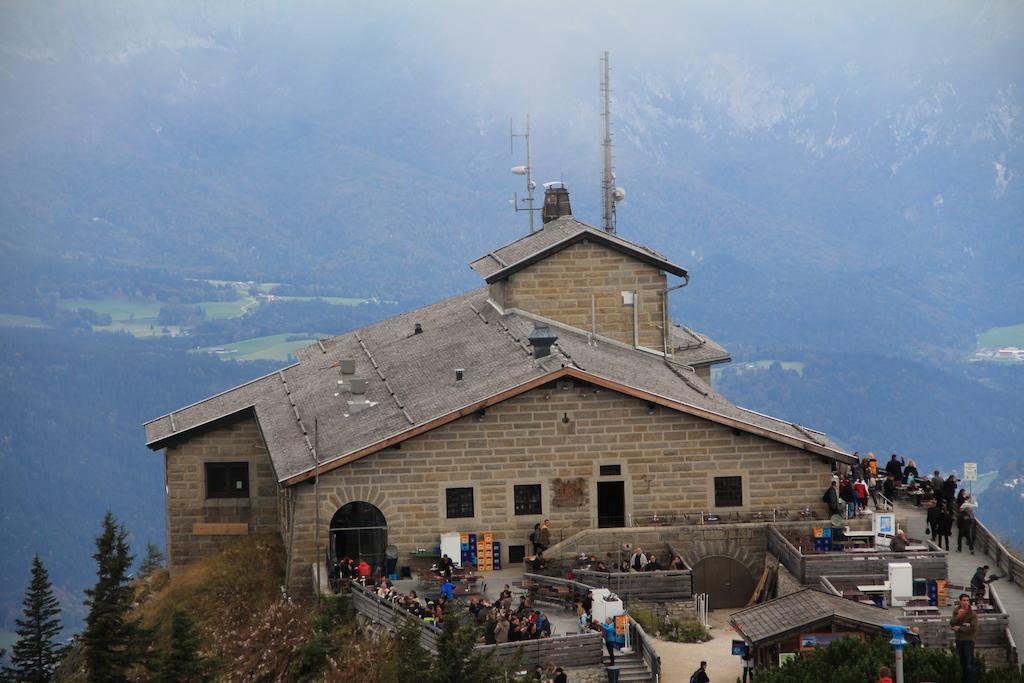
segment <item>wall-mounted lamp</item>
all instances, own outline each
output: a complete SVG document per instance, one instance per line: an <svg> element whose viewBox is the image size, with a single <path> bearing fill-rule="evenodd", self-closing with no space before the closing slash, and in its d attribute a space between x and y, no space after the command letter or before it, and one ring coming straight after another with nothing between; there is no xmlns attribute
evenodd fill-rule
<svg viewBox="0 0 1024 683"><path fill-rule="evenodd" d="M560 421L564 424L568 424L570 421L570 419L567 413L563 413L563 415Z"/></svg>
<svg viewBox="0 0 1024 683"><path fill-rule="evenodd" d="M656 411L657 405L656 404L652 402L648 402L647 405L647 414L650 415L654 415L655 411Z"/></svg>
<svg viewBox="0 0 1024 683"><path fill-rule="evenodd" d="M483 421L486 414L486 409L479 409L475 414L475 418L477 422Z"/></svg>

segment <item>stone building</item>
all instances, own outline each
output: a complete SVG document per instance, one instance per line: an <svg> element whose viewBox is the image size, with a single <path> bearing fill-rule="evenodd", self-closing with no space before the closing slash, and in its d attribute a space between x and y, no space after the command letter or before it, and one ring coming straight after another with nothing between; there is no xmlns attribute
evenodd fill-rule
<svg viewBox="0 0 1024 683"><path fill-rule="evenodd" d="M748 512L809 507L818 509L834 463L851 464L854 460L820 432L736 407L710 387L711 365L729 361L728 352L707 337L670 321L666 306L671 276L688 279L688 272L659 253L562 215L544 224L542 229L486 254L471 264L487 286L301 349L293 365L146 423L147 446L165 450L169 565L172 572L237 535L266 530L280 531L289 550L292 589L308 588L319 537L322 553L362 556L379 563L388 545L396 546L401 557L418 548L434 548L443 532L489 531L501 544L503 562L520 558L534 524L550 518L557 540L587 528L630 526L640 519L690 512Z"/></svg>

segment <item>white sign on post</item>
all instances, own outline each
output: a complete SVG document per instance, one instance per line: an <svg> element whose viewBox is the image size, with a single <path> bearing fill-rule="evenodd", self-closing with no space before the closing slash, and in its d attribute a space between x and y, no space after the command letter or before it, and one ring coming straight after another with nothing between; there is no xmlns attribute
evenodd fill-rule
<svg viewBox="0 0 1024 683"><path fill-rule="evenodd" d="M964 474L963 479L966 481L977 481L977 463L973 462L964 462Z"/></svg>

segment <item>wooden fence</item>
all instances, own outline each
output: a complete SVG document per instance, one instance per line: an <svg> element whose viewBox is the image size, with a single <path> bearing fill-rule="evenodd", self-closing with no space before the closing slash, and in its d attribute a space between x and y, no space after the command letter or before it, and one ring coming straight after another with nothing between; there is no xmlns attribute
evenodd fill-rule
<svg viewBox="0 0 1024 683"><path fill-rule="evenodd" d="M423 621L395 603L381 599L355 582L351 586L351 600L355 610L373 623L382 625L392 631L396 631L401 625L410 621L417 623L421 627L420 634L420 644L431 653L437 654L437 639L439 631L433 624Z"/></svg>
<svg viewBox="0 0 1024 683"><path fill-rule="evenodd" d="M593 631L583 634L573 634L542 639L490 645L477 645L477 650L492 650L497 658L510 658L519 655L521 666L530 668L552 662L560 666L571 667L601 665L603 655L603 642L601 634ZM428 652L438 654L437 640L441 629L419 619L394 603L380 598L357 584L352 584L351 597L355 610L370 621L394 631L403 624L411 621L420 627L420 643Z"/></svg>
<svg viewBox="0 0 1024 683"><path fill-rule="evenodd" d="M582 582L550 576L528 573L524 573L524 585L528 586L531 600L554 604L569 609L574 609L577 602L582 601L588 591L595 587Z"/></svg>
<svg viewBox="0 0 1024 683"><path fill-rule="evenodd" d="M864 553L832 552L803 555L775 526L768 526L768 548L802 585L817 584L822 576L856 575L861 574L887 574L889 562L906 562L912 565L915 578L946 579L948 572L947 554L929 541L927 551L896 552L885 550Z"/></svg>
<svg viewBox="0 0 1024 683"><path fill-rule="evenodd" d="M610 589L627 603L631 600L637 600L655 602L685 600L692 598L692 571L687 570L665 570L652 572L630 573L609 573L580 570L574 572L579 581L589 586Z"/></svg>
<svg viewBox="0 0 1024 683"><path fill-rule="evenodd" d="M975 548L988 556L993 562L992 569L998 569L1005 574L1007 579L1019 586L1024 587L1024 561L1011 554L1001 542L980 521L976 521L976 531Z"/></svg>

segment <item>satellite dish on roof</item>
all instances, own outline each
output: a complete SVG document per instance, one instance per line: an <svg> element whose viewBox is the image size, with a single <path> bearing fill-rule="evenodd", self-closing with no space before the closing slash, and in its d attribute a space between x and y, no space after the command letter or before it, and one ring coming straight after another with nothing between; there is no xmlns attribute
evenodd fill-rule
<svg viewBox="0 0 1024 683"><path fill-rule="evenodd" d="M830 518L830 522L833 527L840 527L844 526L844 521L843 517L839 514L833 514Z"/></svg>

